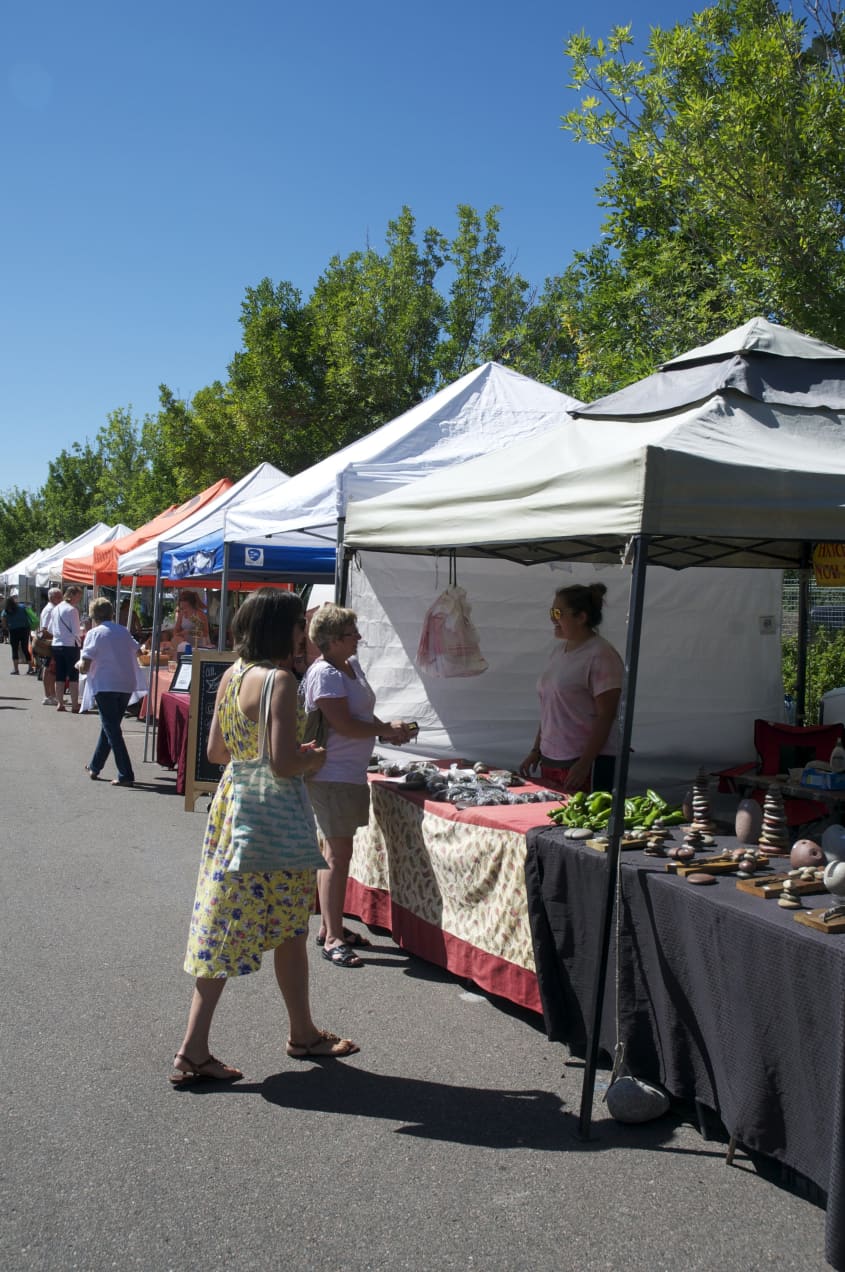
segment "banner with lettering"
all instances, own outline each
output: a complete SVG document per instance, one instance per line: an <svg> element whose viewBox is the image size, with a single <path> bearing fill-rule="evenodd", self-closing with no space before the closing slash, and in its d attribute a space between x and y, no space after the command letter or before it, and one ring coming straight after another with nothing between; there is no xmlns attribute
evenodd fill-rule
<svg viewBox="0 0 845 1272"><path fill-rule="evenodd" d="M813 561L814 575L816 584L828 587L845 587L845 543L819 543L813 546Z"/></svg>

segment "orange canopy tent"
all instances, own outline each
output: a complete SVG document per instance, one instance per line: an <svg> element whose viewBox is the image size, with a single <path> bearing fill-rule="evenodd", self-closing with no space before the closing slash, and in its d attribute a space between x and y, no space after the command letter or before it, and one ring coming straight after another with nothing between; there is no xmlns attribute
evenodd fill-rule
<svg viewBox="0 0 845 1272"><path fill-rule="evenodd" d="M115 587L119 581L117 567L119 557L149 540L165 533L173 528L204 505L212 502L232 486L231 479L224 478L181 505L172 505L148 523L122 538L95 548L90 555L77 559L65 558L62 565L62 578L92 587L105 586ZM156 575L136 579L137 585L152 586L156 581Z"/></svg>

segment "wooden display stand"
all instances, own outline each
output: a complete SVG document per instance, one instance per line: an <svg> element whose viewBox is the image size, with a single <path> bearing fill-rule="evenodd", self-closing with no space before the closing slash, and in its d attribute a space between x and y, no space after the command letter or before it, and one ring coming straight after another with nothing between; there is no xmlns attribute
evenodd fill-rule
<svg viewBox="0 0 845 1272"><path fill-rule="evenodd" d="M828 934L840 934L845 933L845 909L841 913L825 922L823 916L827 911L822 909L796 913L794 917L796 921L814 930Z"/></svg>
<svg viewBox="0 0 845 1272"><path fill-rule="evenodd" d="M235 661L236 656L233 652L210 650L195 650L192 659L190 698L188 726L185 792L185 809L193 812L197 797L203 793L210 793L216 790L223 767L207 759L207 747L218 687L227 667Z"/></svg>
<svg viewBox="0 0 845 1272"><path fill-rule="evenodd" d="M738 880L736 885L738 889L761 897L765 899L778 898L783 891L785 881L790 880L792 893L797 896L825 893L826 888L822 880L802 880L798 877L784 874L768 875L742 880Z"/></svg>

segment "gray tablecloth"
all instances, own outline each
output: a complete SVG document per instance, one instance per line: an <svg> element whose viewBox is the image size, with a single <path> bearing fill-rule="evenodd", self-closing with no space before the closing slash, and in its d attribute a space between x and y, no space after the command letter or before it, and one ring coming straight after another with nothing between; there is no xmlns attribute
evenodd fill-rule
<svg viewBox="0 0 845 1272"><path fill-rule="evenodd" d="M845 1267L845 937L817 933L794 922L794 912L738 891L732 876L702 889L666 872L664 863L630 851L623 854L623 924L619 964L620 1034L632 1072L658 1081L675 1097L696 1100L716 1111L726 1128L745 1145L782 1161L815 1182L827 1195L827 1258L835 1268ZM529 831L526 878L537 971L548 1036L580 1049L585 1041L607 867L605 855L565 840L561 829ZM601 1034L601 1046L611 1052L615 1041L616 960L611 963ZM825 895L805 902L807 909L826 904Z"/></svg>

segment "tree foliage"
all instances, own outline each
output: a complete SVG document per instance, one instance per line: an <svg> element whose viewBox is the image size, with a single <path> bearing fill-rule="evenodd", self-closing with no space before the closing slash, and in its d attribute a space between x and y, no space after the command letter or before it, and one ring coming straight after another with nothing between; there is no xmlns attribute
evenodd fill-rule
<svg viewBox="0 0 845 1272"><path fill-rule="evenodd" d="M615 26L606 40L576 34L568 42L573 88L583 94L579 106L564 117L563 126L577 139L601 147L609 165L598 195L607 212L602 243L576 258L565 276L569 297L565 326L579 347L579 383L590 397L631 380L677 350L705 341L759 313L839 345L845 345L845 63L845 25L834 0L809 4L802 17L770 0L719 0L669 31L653 28L644 59L629 58L633 40L631 26Z"/></svg>

